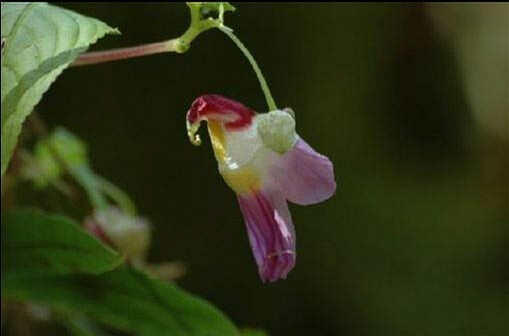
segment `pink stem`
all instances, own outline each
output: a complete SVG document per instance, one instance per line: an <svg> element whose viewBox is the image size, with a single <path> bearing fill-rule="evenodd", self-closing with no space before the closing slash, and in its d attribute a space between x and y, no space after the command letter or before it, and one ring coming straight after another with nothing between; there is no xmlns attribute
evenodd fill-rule
<svg viewBox="0 0 509 336"><path fill-rule="evenodd" d="M110 50L85 53L79 56L72 64L72 66L78 66L102 63L107 62L138 57L167 52L176 52L178 40L174 39L170 40L131 47L114 49Z"/></svg>

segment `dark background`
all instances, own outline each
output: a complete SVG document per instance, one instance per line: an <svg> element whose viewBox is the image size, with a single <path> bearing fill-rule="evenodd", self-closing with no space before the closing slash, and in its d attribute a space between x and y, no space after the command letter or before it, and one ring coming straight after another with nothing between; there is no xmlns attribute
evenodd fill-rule
<svg viewBox="0 0 509 336"><path fill-rule="evenodd" d="M235 195L220 178L206 132L204 144L197 149L188 142L184 116L192 101L203 93L219 93L240 101L260 112L265 110L265 102L252 69L230 40L216 30L200 35L186 54L166 54L67 70L44 97L37 110L51 126L63 125L88 142L94 170L121 186L134 198L141 213L153 221L154 235L149 259L153 262L179 260L186 263L188 272L178 282L182 287L213 302L239 325L264 328L274 335L508 335L508 136L507 5L254 4L236 3L238 12L226 15L226 21L255 55L270 85L277 104L295 109L299 134L334 163L338 189L335 197L324 203L308 207L290 206L297 230L298 263L287 280L271 284L260 283ZM65 7L100 19L121 30L123 35L105 37L92 49L96 50L153 42L179 36L188 26L188 11L184 4L126 3L60 4Z"/></svg>

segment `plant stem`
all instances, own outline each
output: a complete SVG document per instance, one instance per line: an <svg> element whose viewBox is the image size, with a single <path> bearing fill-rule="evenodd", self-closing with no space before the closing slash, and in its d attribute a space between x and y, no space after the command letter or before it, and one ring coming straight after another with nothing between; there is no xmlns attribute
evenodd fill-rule
<svg viewBox="0 0 509 336"><path fill-rule="evenodd" d="M72 64L72 66L78 66L94 64L138 57L167 52L178 52L179 38L174 39L131 47L121 48L103 51L85 53L79 56Z"/></svg>
<svg viewBox="0 0 509 336"><path fill-rule="evenodd" d="M95 176L96 182L101 190L113 200L114 200L117 205L125 212L135 217L137 211L135 206L133 202L127 194L121 189L114 184L104 178L100 176Z"/></svg>
<svg viewBox="0 0 509 336"><path fill-rule="evenodd" d="M68 172L81 186L84 190L88 197L90 202L95 210L104 210L108 208L108 202L106 198L102 193L100 189L99 184L95 177L94 173L92 172L88 166L84 166L80 165L76 166L67 166Z"/></svg>
<svg viewBox="0 0 509 336"><path fill-rule="evenodd" d="M277 110L276 104L273 98L267 83L256 61L252 55L242 42L234 35L233 30L225 26L218 28L229 37L237 46L243 53L250 63L252 67L255 72L266 100L269 110L270 111Z"/></svg>
<svg viewBox="0 0 509 336"><path fill-rule="evenodd" d="M145 44L137 46L94 52L85 53L79 56L71 65L76 66L96 64L119 60L145 56L160 53L172 52L183 53L189 49L191 43L197 36L203 32L213 28L218 27L222 24L222 13L220 19L202 18L200 13L201 3L187 3L190 11L190 25L186 31L180 37L160 42Z"/></svg>
<svg viewBox="0 0 509 336"><path fill-rule="evenodd" d="M43 139L47 139L49 135L48 127L36 111L33 111L31 115L27 119L27 121L30 126L32 130L38 138ZM77 189L72 185L62 180L57 180L53 182L53 183L56 188L72 199L77 201L79 198L79 193ZM65 161L61 156L57 149L50 143L48 147L51 153L55 160L63 169L67 169ZM33 159L30 154L26 152L22 154L22 160L26 162Z"/></svg>
<svg viewBox="0 0 509 336"><path fill-rule="evenodd" d="M70 175L83 189L87 195L91 204L94 209L107 209L108 203L104 195L100 191L98 183L95 179L95 176L88 166L71 166L65 158L61 154L58 148L52 141L48 141L47 143L51 154L60 167ZM36 112L33 112L28 119L34 131L40 138L49 140L49 131L44 121L40 118Z"/></svg>

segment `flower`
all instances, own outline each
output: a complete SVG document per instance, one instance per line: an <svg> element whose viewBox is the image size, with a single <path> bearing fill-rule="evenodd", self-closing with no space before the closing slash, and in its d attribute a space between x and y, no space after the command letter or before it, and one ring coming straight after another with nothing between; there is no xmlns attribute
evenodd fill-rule
<svg viewBox="0 0 509 336"><path fill-rule="evenodd" d="M149 220L145 218L132 215L112 206L105 209L97 210L85 220L85 227L89 232L109 245L123 253L133 265L144 265L146 257L151 241L151 224Z"/></svg>
<svg viewBox="0 0 509 336"><path fill-rule="evenodd" d="M289 109L272 111L267 113L258 114L242 104L222 96L209 94L201 96L194 101L186 117L188 134L192 143L198 145L202 142L197 134L201 121L207 121L209 134L219 170L225 181L235 192L244 218L250 243L262 281L273 282L281 278L285 278L295 265L296 255L296 237L287 201L301 205L320 203L335 194L336 186L332 164L328 158L316 152L302 139L296 133L293 112Z"/></svg>

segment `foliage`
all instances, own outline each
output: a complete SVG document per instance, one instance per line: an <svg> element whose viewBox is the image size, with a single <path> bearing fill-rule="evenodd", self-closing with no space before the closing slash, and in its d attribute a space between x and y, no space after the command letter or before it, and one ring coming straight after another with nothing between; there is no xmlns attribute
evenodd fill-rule
<svg viewBox="0 0 509 336"><path fill-rule="evenodd" d="M53 216L34 211L19 211L6 214L2 217L1 234L2 242L1 246L2 274L2 284L15 284L24 279L32 280L45 276L75 274L100 274L115 268L123 261L122 255L103 244L98 240L90 235L75 222L62 216Z"/></svg>
<svg viewBox="0 0 509 336"><path fill-rule="evenodd" d="M3 183L21 179L30 180L36 192L56 185L62 191L76 191L86 196L78 199L88 203L89 217L73 219L69 216L37 210L17 210L7 183L2 190L2 206L6 212L2 217L2 295L8 309L15 301L42 305L52 310L54 318L76 335L102 335L100 324L136 335L182 335L186 336L239 335L237 328L225 315L206 301L184 291L156 274L171 274L172 264L150 265L145 259L150 237L150 227L145 219L137 217L135 205L127 194L92 169L86 144L74 134L61 127L49 132L39 117L31 114L43 95L62 72L74 62L88 47L107 34L119 34L118 30L98 20L46 3L1 3L2 29L2 147L1 170ZM224 12L236 10L230 3L188 3L191 14L191 25L181 37L161 43L167 52L182 52L188 49L192 40L205 30L222 27ZM28 144L19 140L22 130L36 137L33 150L28 149ZM32 121L31 127L22 128L27 117ZM21 165L13 164L9 167L13 154Z"/></svg>
<svg viewBox="0 0 509 336"><path fill-rule="evenodd" d="M100 21L54 6L43 3L2 3L1 10L3 42L1 59L2 79L2 117L1 122L2 140L1 175L5 172L18 138L23 122L49 88L51 84L62 72L67 66L91 45L106 34L118 33L118 30L112 28Z"/></svg>

